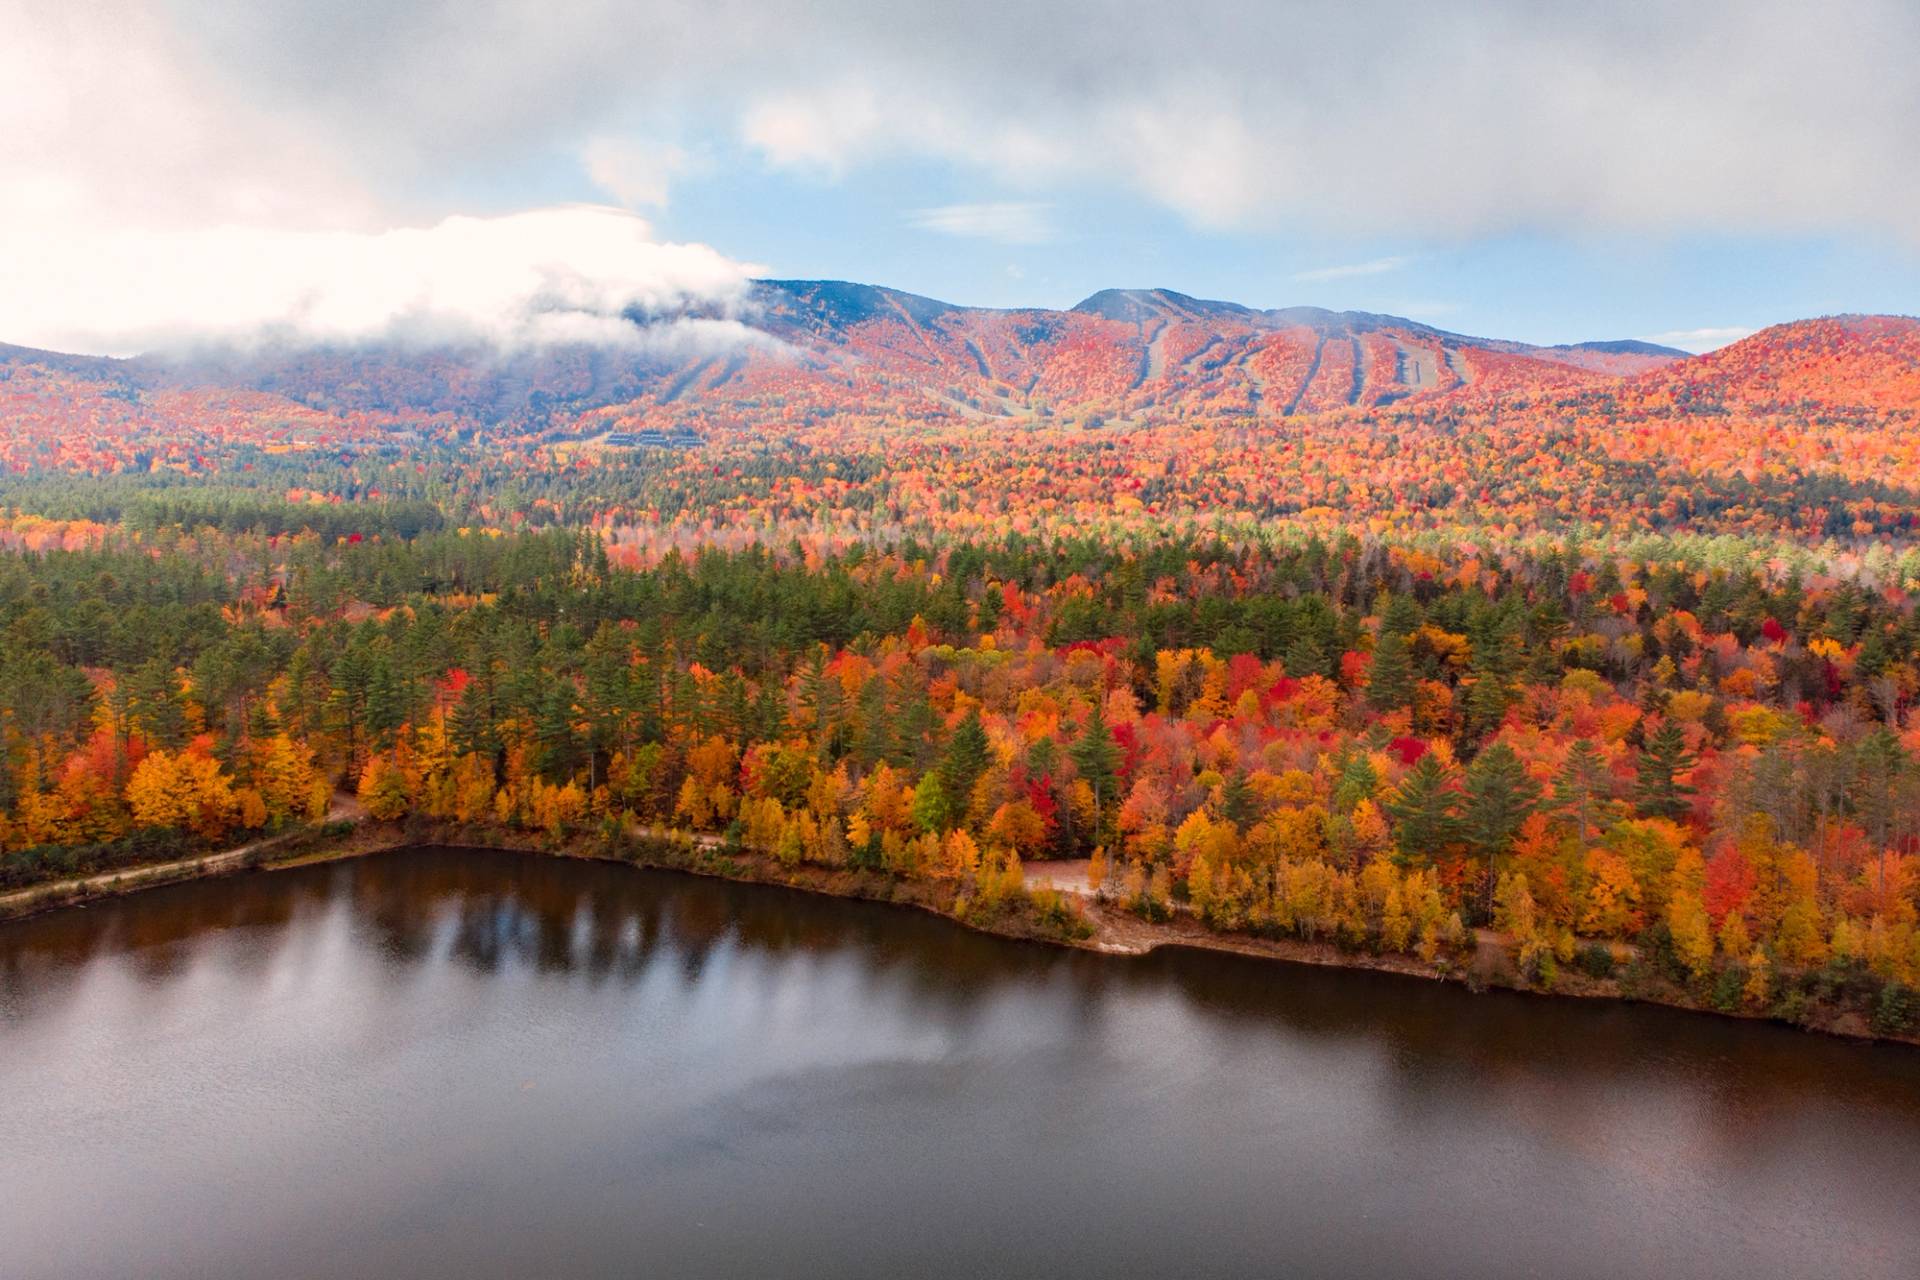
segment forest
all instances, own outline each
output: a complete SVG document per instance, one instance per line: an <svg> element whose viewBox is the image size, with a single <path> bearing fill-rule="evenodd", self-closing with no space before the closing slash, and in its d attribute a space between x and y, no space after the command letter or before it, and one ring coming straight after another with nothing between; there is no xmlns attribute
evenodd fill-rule
<svg viewBox="0 0 1920 1280"><path fill-rule="evenodd" d="M1462 970L1493 946L1524 985L1607 990L1894 1035L1920 1032L1920 588L1917 323L1856 317L1786 326L1692 361L1640 350L1530 348L1332 317L1307 322L1166 295L1098 295L1070 313L988 313L790 282L782 333L861 360L699 362L665 376L565 354L505 369L455 360L313 355L221 387L148 365L0 352L0 890L181 857L355 813L615 848L667 830L792 868L850 869L915 887L976 922L1031 897L1072 916L1024 867L1084 862L1088 889L1140 916Z"/></svg>
<svg viewBox="0 0 1920 1280"><path fill-rule="evenodd" d="M1366 534L1177 535L1147 523L1127 535L1011 534L995 540L764 540L691 549L622 542L612 530L462 526L375 496L350 505L320 503L297 534L286 501L107 487L89 515L0 520L1 883L8 886L172 856L318 820L342 792L380 821L422 817L616 842L657 826L705 832L796 866L854 867L947 886L965 911L1021 894L1021 867L1036 860L1090 859L1090 882L1150 920L1183 911L1213 928L1448 961L1494 930L1527 982L1550 988L1565 974L1678 983L1704 1004L1794 1018L1819 1000L1850 1000L1890 1034L1913 1027L1920 966L1920 732L1905 725L1920 684L1920 622L1904 592L1920 571L1913 551L1825 573L1722 544L1671 544L1650 560L1573 540L1452 546Z"/></svg>

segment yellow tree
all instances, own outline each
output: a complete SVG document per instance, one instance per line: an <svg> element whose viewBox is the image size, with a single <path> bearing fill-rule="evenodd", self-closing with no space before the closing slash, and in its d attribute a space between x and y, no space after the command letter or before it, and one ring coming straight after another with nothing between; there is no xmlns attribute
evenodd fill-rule
<svg viewBox="0 0 1920 1280"><path fill-rule="evenodd" d="M1029 801L1023 797L1000 804L987 826L987 836L993 847L1012 851L1017 854L1030 855L1044 847L1047 833L1044 820Z"/></svg>
<svg viewBox="0 0 1920 1280"><path fill-rule="evenodd" d="M1714 950L1714 940L1708 915L1697 891L1685 887L1674 889L1667 906L1667 921L1676 956L1697 981L1711 971Z"/></svg>
<svg viewBox="0 0 1920 1280"><path fill-rule="evenodd" d="M253 779L271 821L316 820L325 813L327 794L324 780L314 766L312 749L281 732L256 744Z"/></svg>
<svg viewBox="0 0 1920 1280"><path fill-rule="evenodd" d="M405 773L384 751L371 753L359 779L357 795L368 814L377 820L390 821L404 816L410 808L411 790Z"/></svg>
<svg viewBox="0 0 1920 1280"><path fill-rule="evenodd" d="M239 812L230 782L216 760L203 752L190 748L177 753L157 749L145 757L129 779L126 798L138 826L181 829L210 844L226 836Z"/></svg>

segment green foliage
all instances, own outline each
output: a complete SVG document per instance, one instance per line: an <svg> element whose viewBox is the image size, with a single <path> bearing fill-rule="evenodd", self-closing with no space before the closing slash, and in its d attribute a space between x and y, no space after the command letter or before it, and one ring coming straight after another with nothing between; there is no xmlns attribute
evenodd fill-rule
<svg viewBox="0 0 1920 1280"><path fill-rule="evenodd" d="M1667 720L1649 737L1638 761L1638 778L1635 791L1636 810L1642 817L1680 818L1688 811L1695 789L1677 776L1691 769L1697 761L1687 749L1683 732L1677 723Z"/></svg>
<svg viewBox="0 0 1920 1280"><path fill-rule="evenodd" d="M1576 958L1579 970L1591 979L1604 980L1611 978L1615 971L1615 962L1612 949L1601 942L1590 942L1579 949Z"/></svg>
<svg viewBox="0 0 1920 1280"><path fill-rule="evenodd" d="M1876 1034L1890 1036L1910 1034L1920 1027L1920 993L1911 987L1895 982L1884 987L1875 1003L1870 1027Z"/></svg>
<svg viewBox="0 0 1920 1280"><path fill-rule="evenodd" d="M1488 859L1504 855L1523 822L1536 809L1542 789L1537 781L1530 776L1512 748L1502 741L1482 752L1467 769L1465 781L1466 800L1462 826L1466 838Z"/></svg>
<svg viewBox="0 0 1920 1280"><path fill-rule="evenodd" d="M1394 822L1399 851L1408 862L1421 863L1431 860L1457 838L1462 829L1456 810L1458 796L1451 786L1451 780L1435 756L1428 752L1415 765L1385 808Z"/></svg>

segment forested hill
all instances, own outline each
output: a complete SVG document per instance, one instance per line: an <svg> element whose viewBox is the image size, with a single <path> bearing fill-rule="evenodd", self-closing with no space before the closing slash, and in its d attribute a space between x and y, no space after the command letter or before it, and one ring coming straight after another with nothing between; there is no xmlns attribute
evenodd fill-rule
<svg viewBox="0 0 1920 1280"><path fill-rule="evenodd" d="M761 281L735 315L637 320L632 344L485 351L373 345L109 360L0 346L0 470L10 473L231 473L269 455L383 447L545 448L578 445L845 449L903 459L947 436L994 467L1039 466L1023 481L1035 495L1083 476L1102 505L1169 485L1182 502L1245 511L1336 506L1355 517L1495 519L1518 526L1575 519L1671 526L1908 533L1920 458L1920 321L1902 317L1833 317L1778 326L1701 357L1627 340L1546 347L1453 334L1391 316L1300 308L1264 311L1162 291L1102 291L1068 311L971 309L872 286L816 281ZM1168 431L1198 431L1183 444L1124 439ZM1162 478L1137 473L1152 458Z"/></svg>
<svg viewBox="0 0 1920 1280"><path fill-rule="evenodd" d="M798 403L811 416L839 413L967 420L1281 418L1344 408L1446 400L1473 393L1594 386L1683 359L1685 353L1630 340L1547 347L1447 333L1400 317L1307 308L1260 310L1158 290L1105 290L1066 311L973 309L861 283L758 281L731 314L636 321L631 345L547 347L513 352L376 344L331 348L197 349L192 354L112 360L0 346L0 376L21 379L47 421L92 424L104 398L146 410L107 412L131 429L210 403L256 418L317 412L345 422L360 414L430 428L514 426L562 430L595 409L657 419L699 419Z"/></svg>

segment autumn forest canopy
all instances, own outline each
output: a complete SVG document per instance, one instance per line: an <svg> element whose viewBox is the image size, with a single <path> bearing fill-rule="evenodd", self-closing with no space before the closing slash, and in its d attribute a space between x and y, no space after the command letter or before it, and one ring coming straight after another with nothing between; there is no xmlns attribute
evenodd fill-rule
<svg viewBox="0 0 1920 1280"><path fill-rule="evenodd" d="M1787 1019L1851 1018L1889 1035L1920 1030L1920 541L1920 321L1848 316L1780 326L1701 358L1635 342L1546 347L1456 335L1383 315L1250 309L1157 291L1107 291L1066 312L973 310L861 285L762 281L737 315L634 319L631 343L505 351L416 347L268 348L112 361L0 347L0 888L218 848L360 807L377 821L450 823L617 843L654 829L700 832L726 851L931 885L962 916L1032 908L1025 866L1087 859L1087 882L1148 919L1184 912L1216 929L1457 963L1494 944L1529 984L1585 982ZM1072 905L1039 895L1061 929L1075 928Z"/></svg>

